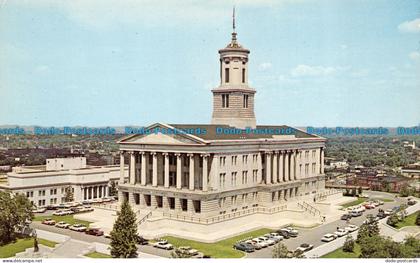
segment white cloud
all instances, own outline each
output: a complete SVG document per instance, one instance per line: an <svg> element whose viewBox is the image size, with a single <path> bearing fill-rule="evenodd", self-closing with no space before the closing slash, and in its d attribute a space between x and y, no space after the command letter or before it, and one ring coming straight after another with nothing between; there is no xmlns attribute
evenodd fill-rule
<svg viewBox="0 0 420 263"><path fill-rule="evenodd" d="M420 52L414 51L415 52L411 52L409 55L409 58L415 61L420 61Z"/></svg>
<svg viewBox="0 0 420 263"><path fill-rule="evenodd" d="M259 67L258 67L260 71L265 71L271 68L272 66L273 65L269 62L264 62L260 64Z"/></svg>
<svg viewBox="0 0 420 263"><path fill-rule="evenodd" d="M301 64L291 70L291 76L296 77L304 77L308 76L311 77L326 76L334 74L338 71L339 68L332 67L318 66L313 66Z"/></svg>
<svg viewBox="0 0 420 263"><path fill-rule="evenodd" d="M419 33L420 31L420 18L418 18L411 21L406 21L402 23L398 26L399 31L406 33Z"/></svg>

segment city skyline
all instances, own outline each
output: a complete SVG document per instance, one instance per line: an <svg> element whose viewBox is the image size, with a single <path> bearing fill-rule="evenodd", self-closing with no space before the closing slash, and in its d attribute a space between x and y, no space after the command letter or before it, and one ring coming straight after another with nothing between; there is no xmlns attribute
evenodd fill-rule
<svg viewBox="0 0 420 263"><path fill-rule="evenodd" d="M133 125L146 126L152 123L211 123L211 90L219 85L218 50L230 42L232 5L236 3L238 42L250 50L249 84L257 90L255 108L257 124L283 124L293 126L417 126L420 118L419 98L420 68L419 38L420 20L416 11L416 0L399 3L352 1L337 2L331 1L266 1L215 1L211 3L188 1L175 5L169 1L161 5L148 1L112 1L90 2L74 1L70 3L46 1L3 1L0 7L0 89L4 101L1 105L0 124L55 126L108 126Z"/></svg>

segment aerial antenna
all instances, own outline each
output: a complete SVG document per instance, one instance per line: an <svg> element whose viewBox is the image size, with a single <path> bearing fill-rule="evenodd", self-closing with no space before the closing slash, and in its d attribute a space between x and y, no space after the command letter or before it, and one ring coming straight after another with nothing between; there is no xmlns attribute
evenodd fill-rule
<svg viewBox="0 0 420 263"><path fill-rule="evenodd" d="M234 33L236 28L235 23L235 6L233 6L233 12L232 19L233 31Z"/></svg>

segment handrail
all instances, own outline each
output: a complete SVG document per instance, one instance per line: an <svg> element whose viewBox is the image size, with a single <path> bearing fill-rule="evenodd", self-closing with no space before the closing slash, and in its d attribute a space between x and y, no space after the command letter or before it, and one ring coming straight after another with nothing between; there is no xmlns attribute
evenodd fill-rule
<svg viewBox="0 0 420 263"><path fill-rule="evenodd" d="M138 221L138 225L142 224L144 222L151 216L153 211L150 211L148 214ZM137 213L140 213L140 210L138 210Z"/></svg>

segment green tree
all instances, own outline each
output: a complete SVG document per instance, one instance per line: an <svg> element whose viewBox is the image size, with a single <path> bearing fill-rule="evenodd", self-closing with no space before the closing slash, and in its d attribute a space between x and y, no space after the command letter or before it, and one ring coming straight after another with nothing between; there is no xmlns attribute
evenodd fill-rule
<svg viewBox="0 0 420 263"><path fill-rule="evenodd" d="M354 250L355 243L353 237L351 235L347 235L346 238L345 242L343 246L343 251L346 252L353 252Z"/></svg>
<svg viewBox="0 0 420 263"><path fill-rule="evenodd" d="M360 185L358 189L358 194L361 195L362 195L363 189Z"/></svg>
<svg viewBox="0 0 420 263"><path fill-rule="evenodd" d="M408 236L404 241L403 246L402 244L401 249L402 257L409 258L419 258L420 256L420 241L419 239L412 236Z"/></svg>
<svg viewBox="0 0 420 263"><path fill-rule="evenodd" d="M137 230L136 215L132 210L128 202L126 201L121 204L121 209L118 213L117 219L110 234L111 236L111 253L112 257L117 258L133 258L137 257L137 248L136 244L137 236Z"/></svg>
<svg viewBox="0 0 420 263"><path fill-rule="evenodd" d="M369 237L369 236L360 241L361 252L360 257L363 258L385 258L389 257L389 253L383 249L384 247L384 240L382 237L378 236L373 236Z"/></svg>
<svg viewBox="0 0 420 263"><path fill-rule="evenodd" d="M192 256L184 250L178 249L178 248L176 249L175 250L171 252L171 257L174 258L189 258Z"/></svg>
<svg viewBox="0 0 420 263"><path fill-rule="evenodd" d="M393 227L395 227L398 223L400 221L399 218L396 213L392 213L388 218L387 220L387 224Z"/></svg>
<svg viewBox="0 0 420 263"><path fill-rule="evenodd" d="M403 197L407 197L411 195L412 195L413 192L411 188L407 185L403 185L400 190L400 196Z"/></svg>
<svg viewBox="0 0 420 263"><path fill-rule="evenodd" d="M116 184L114 180L112 180L110 181L109 196L117 196L118 194L118 192Z"/></svg>
<svg viewBox="0 0 420 263"><path fill-rule="evenodd" d="M24 226L26 221L33 218L32 210L33 206L26 196L19 194L12 194L8 192L4 192L0 191L0 245L7 244L15 240L17 235L16 231L20 229Z"/></svg>
<svg viewBox="0 0 420 263"><path fill-rule="evenodd" d="M67 202L73 202L74 200L73 188L70 186L69 186L65 188L65 192L64 201Z"/></svg>
<svg viewBox="0 0 420 263"><path fill-rule="evenodd" d="M288 258L290 254L289 255L289 251L285 244L281 242L280 242L274 246L272 253L272 258Z"/></svg>
<svg viewBox="0 0 420 263"><path fill-rule="evenodd" d="M417 212L417 214L415 224L419 226L420 226L420 212Z"/></svg>

